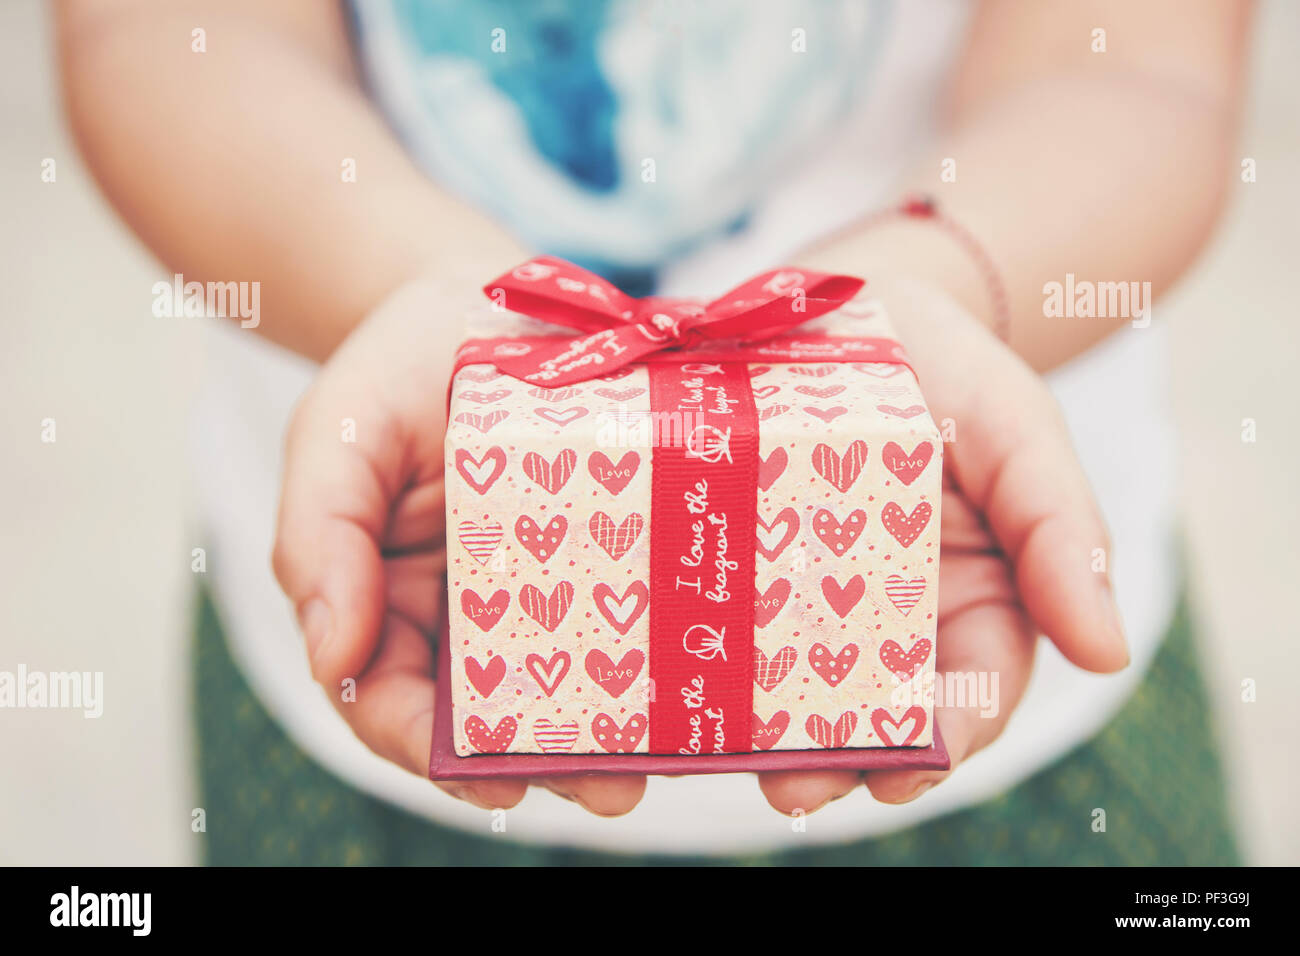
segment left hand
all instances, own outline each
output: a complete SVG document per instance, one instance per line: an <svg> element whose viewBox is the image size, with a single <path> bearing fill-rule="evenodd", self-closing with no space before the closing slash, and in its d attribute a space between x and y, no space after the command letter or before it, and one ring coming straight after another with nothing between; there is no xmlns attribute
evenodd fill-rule
<svg viewBox="0 0 1300 956"><path fill-rule="evenodd" d="M906 803L948 777L959 764L999 736L1027 686L1039 633L1047 635L1071 662L1086 670L1105 673L1124 668L1129 654L1107 575L1092 571L1094 549L1103 548L1109 560L1110 543L1097 505L1073 451L1063 419L1044 382L1020 358L943 293L917 282L873 283L917 371L934 421L953 420L957 439L945 446L936 667L939 687L947 673L997 673L999 696L994 714L982 716L978 701L962 707L940 700L934 714L952 761L948 771L797 772L760 773L760 786L772 806L785 813L810 812L864 784L877 799L890 803Z"/></svg>

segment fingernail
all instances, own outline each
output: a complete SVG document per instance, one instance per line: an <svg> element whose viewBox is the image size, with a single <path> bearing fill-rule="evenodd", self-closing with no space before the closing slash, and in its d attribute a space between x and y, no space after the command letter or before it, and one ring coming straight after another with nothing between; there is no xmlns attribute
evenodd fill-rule
<svg viewBox="0 0 1300 956"><path fill-rule="evenodd" d="M935 786L935 781L926 781L921 784L912 794L909 800L915 800L931 789Z"/></svg>
<svg viewBox="0 0 1300 956"><path fill-rule="evenodd" d="M307 648L310 661L314 664L317 655L328 639L332 625L332 613L329 607L322 599L314 597L303 604L299 611L299 622Z"/></svg>

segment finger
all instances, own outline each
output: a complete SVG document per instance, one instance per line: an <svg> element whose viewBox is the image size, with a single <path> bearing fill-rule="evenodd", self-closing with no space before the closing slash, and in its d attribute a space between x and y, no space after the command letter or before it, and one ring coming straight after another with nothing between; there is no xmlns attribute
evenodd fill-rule
<svg viewBox="0 0 1300 956"><path fill-rule="evenodd" d="M332 694L336 707L360 739L379 755L416 773L426 774L430 756L435 684L430 677L432 654L427 638L419 629L399 615L389 614L385 619L375 656L363 672L344 676Z"/></svg>
<svg viewBox="0 0 1300 956"><path fill-rule="evenodd" d="M435 550L443 545L445 540L445 483L440 477L414 486L403 492L393 506L382 544L385 551L402 551L416 549L426 549Z"/></svg>
<svg viewBox="0 0 1300 956"><path fill-rule="evenodd" d="M967 553L979 553L984 552L1002 554L996 542L992 539L985 519L958 490L949 473L945 473L942 499L940 540L943 555L956 552Z"/></svg>
<svg viewBox="0 0 1300 956"><path fill-rule="evenodd" d="M779 812L787 815L806 814L814 812L833 800L840 798L855 789L863 777L857 771L772 771L758 774L760 789L771 806Z"/></svg>
<svg viewBox="0 0 1300 956"><path fill-rule="evenodd" d="M1111 672L1128 663L1127 645L1107 572L1110 550L1109 537L1058 415L1053 412L1022 415L1017 426L999 431L994 423L1003 420L995 414L967 428L967 446L954 455L957 481L988 517L990 529L1014 565L1019 595L1034 621L1073 663L1090 671ZM1049 399L1044 389L1037 400L1045 404Z"/></svg>
<svg viewBox="0 0 1300 956"><path fill-rule="evenodd" d="M388 610L401 615L428 635L434 632L442 606L443 585L439 582L446 567L446 552L440 550L435 552L419 552L386 558L384 565Z"/></svg>
<svg viewBox="0 0 1300 956"><path fill-rule="evenodd" d="M344 684L335 696L335 706L361 741L380 756L420 776L427 777L432 741L435 683L429 676L432 664L432 650L423 631L396 613L386 616L375 659L353 685ZM514 779L464 782L439 782L439 786L454 796L485 809L514 807L524 796L527 782Z"/></svg>
<svg viewBox="0 0 1300 956"><path fill-rule="evenodd" d="M642 775L602 775L598 776L575 776L543 778L538 781L541 785L563 797L577 803L593 814L608 817L624 815L634 809L643 797L646 787L646 777Z"/></svg>
<svg viewBox="0 0 1300 956"><path fill-rule="evenodd" d="M1035 628L1013 604L984 602L957 612L945 621L938 634L936 668L941 680L936 682L935 718L951 761L947 771L886 770L866 773L866 785L876 799L888 803L907 803L949 776L964 760L993 741L1001 733L1024 692L1030 676L1037 637ZM979 686L986 688L987 698L980 700Z"/></svg>
<svg viewBox="0 0 1300 956"><path fill-rule="evenodd" d="M329 688L345 676L360 674L375 648L384 613L385 590L383 565L377 543L386 523L393 485L400 483L400 450L385 442L380 416L360 404L349 407L348 390L333 390L324 375L317 385L322 390L310 395L296 411L286 443L284 475L273 560L276 576L297 610L314 676ZM357 441L344 441L352 434L340 431L343 421L351 421Z"/></svg>
<svg viewBox="0 0 1300 956"><path fill-rule="evenodd" d="M945 469L986 520L1000 547L1014 562L1021 598L1037 626L1054 641L1068 659L1089 670L1105 672L1121 669L1128 661L1127 645L1105 568L1109 563L1109 539L1088 482L1071 446L1063 418L1042 380L983 328L959 313L920 320L943 323L908 341L936 418L951 417L957 424L958 438L947 447Z"/></svg>

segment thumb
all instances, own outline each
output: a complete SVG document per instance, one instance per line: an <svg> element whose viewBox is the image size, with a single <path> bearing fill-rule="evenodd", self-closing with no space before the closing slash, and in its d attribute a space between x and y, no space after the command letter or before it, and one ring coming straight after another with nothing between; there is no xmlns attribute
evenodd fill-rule
<svg viewBox="0 0 1300 956"><path fill-rule="evenodd" d="M330 393L328 377L320 379L321 392L309 395L294 415L286 444L283 486L272 563L277 578L296 608L314 678L328 688L335 689L344 678L358 675L374 655L382 626L385 602L385 576L379 544L389 507L389 494L363 444L343 441L340 422L352 417L359 435L375 430L371 416L348 415Z"/></svg>
<svg viewBox="0 0 1300 956"><path fill-rule="evenodd" d="M1019 597L1035 623L1074 664L1092 671L1112 672L1128 664L1127 642L1107 575L1093 571L1094 554L1110 555L1107 531L1055 400L1039 376L984 328L951 304L932 298L911 307L904 296L905 327L916 334L905 339L936 419L948 417L959 423L961 435L945 452L945 470L982 516L1014 568Z"/></svg>

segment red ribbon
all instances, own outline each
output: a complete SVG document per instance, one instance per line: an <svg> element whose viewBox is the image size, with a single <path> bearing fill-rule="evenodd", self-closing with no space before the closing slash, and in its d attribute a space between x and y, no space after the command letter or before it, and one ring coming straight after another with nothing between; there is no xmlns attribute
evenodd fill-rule
<svg viewBox="0 0 1300 956"><path fill-rule="evenodd" d="M489 362L511 376L540 386L559 387L605 375L629 364L678 360L678 352L689 351L695 361L880 362L908 364L900 346L892 339L874 337L858 338L817 334L794 338L787 336L802 323L833 311L849 301L865 283L863 279L786 267L759 274L710 303L667 297L632 298L605 280L560 258L541 256L522 264L483 287L496 307L576 330L573 336L532 335L466 340L457 354L456 366Z"/></svg>
<svg viewBox="0 0 1300 956"><path fill-rule="evenodd" d="M758 420L747 363L657 363L649 367L651 409L679 424L675 434L658 434L652 448L650 569L651 697L649 727L651 752L693 755L752 750L753 645L755 624L755 561L759 443Z"/></svg>
<svg viewBox="0 0 1300 956"><path fill-rule="evenodd" d="M760 274L710 303L660 297L633 299L599 277L554 257L537 257L488 284L483 291L501 308L574 329L577 336L535 335L468 340L457 353L455 367L489 362L513 377L550 388L606 375L634 361L649 365L651 411L670 428L653 436L650 556L650 753L714 754L752 751L754 601L759 448L758 416L747 366L751 361L908 363L900 346L893 339L791 334L800 323L838 309L865 284L858 278L785 268Z"/></svg>

